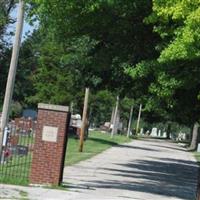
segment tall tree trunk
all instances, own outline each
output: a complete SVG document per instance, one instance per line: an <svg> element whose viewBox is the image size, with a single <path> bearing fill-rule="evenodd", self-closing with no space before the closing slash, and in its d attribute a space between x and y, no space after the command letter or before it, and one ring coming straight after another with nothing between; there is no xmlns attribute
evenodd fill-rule
<svg viewBox="0 0 200 200"><path fill-rule="evenodd" d="M171 124L169 123L167 127L167 139L170 139L171 128Z"/></svg>
<svg viewBox="0 0 200 200"><path fill-rule="evenodd" d="M200 123L196 122L194 124L193 130L191 143L189 149L190 150L195 150L197 148L198 138L198 134L199 124Z"/></svg>

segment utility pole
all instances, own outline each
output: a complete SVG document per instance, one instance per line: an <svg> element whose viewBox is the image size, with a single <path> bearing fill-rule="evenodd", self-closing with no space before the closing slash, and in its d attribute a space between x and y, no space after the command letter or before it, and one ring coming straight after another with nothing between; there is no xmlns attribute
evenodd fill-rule
<svg viewBox="0 0 200 200"><path fill-rule="evenodd" d="M9 117L9 112L10 110L13 93L15 81L15 79L17 67L19 52L21 40L23 27L24 17L24 2L23 0L19 0L18 13L17 18L16 29L13 47L12 54L9 71L7 81L6 89L4 99L2 114L1 118L0 131L0 155L1 157L2 148L2 144L4 128L6 127Z"/></svg>
<svg viewBox="0 0 200 200"><path fill-rule="evenodd" d="M71 115L73 115L73 111L74 103L72 102L71 101L70 108Z"/></svg>
<svg viewBox="0 0 200 200"><path fill-rule="evenodd" d="M130 115L129 120L127 133L127 137L131 136L130 135L130 132L132 120L133 108L133 106L131 106Z"/></svg>
<svg viewBox="0 0 200 200"><path fill-rule="evenodd" d="M113 136L117 131L117 127L118 129L117 125L118 125L116 121L117 121L117 117L119 104L119 96L117 96L116 104L114 116L113 121L113 127L111 133L111 138L113 138Z"/></svg>
<svg viewBox="0 0 200 200"><path fill-rule="evenodd" d="M115 111L115 108L113 106L112 113L110 123L110 125L113 124L114 115Z"/></svg>
<svg viewBox="0 0 200 200"><path fill-rule="evenodd" d="M88 104L89 92L89 88L86 88L85 93L84 105L82 117L81 131L80 134L80 141L79 152L82 152L83 150L84 138L86 125L87 119L87 114Z"/></svg>
<svg viewBox="0 0 200 200"><path fill-rule="evenodd" d="M136 128L136 135L137 135L139 130L139 126L141 115L142 108L142 104L140 104L139 110L137 123Z"/></svg>

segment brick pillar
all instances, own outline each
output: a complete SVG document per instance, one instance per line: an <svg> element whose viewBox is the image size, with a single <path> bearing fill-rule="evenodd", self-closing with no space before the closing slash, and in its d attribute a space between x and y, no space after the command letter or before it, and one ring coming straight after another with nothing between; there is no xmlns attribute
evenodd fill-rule
<svg viewBox="0 0 200 200"><path fill-rule="evenodd" d="M33 155L31 170L30 179L30 184L55 185L59 185L62 180L64 160L65 153L67 141L67 134L68 124L70 116L68 107L62 106L53 105L45 104L38 104L38 120L35 138L35 141Z"/></svg>

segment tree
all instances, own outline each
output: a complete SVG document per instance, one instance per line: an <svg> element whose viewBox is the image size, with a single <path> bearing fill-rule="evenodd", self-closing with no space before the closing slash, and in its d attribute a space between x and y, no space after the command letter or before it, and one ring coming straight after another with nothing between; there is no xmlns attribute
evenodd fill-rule
<svg viewBox="0 0 200 200"><path fill-rule="evenodd" d="M157 115L163 116L166 120L175 121L190 126L198 121L199 121L199 109L200 103L198 99L200 84L199 78L200 72L198 65L199 61L199 8L200 0L191 1L167 0L163 1L153 0L153 11L151 15L145 19L146 23L150 23L154 24L154 31L160 35L161 41L159 41L155 47L159 53L158 57L155 56L153 60L146 60L133 67L128 71L134 79L141 80L145 78L150 78L149 86L146 86L148 92L142 94L149 100L145 104L146 109L150 111L156 111Z"/></svg>
<svg viewBox="0 0 200 200"><path fill-rule="evenodd" d="M197 58L199 58L200 54L199 42L200 36L200 31L199 27L200 19L200 7L199 9L200 4L199 0L188 1L170 0L169 1L165 0L164 1L154 0L153 3L153 8L154 12L152 14L147 20L152 23L156 23L154 31L155 30L166 42L161 52L159 59L160 62L189 59L190 60Z"/></svg>
<svg viewBox="0 0 200 200"><path fill-rule="evenodd" d="M67 65L70 63L71 68L77 69L77 60L79 63L78 71L84 71L84 87L88 85L88 80L92 81L89 86L97 90L106 89L117 91L121 96L125 96L129 89L126 89L134 85L132 80L124 71L124 66L127 64L133 64L152 55L152 41L156 40L155 36L151 31L153 26L144 24L143 20L151 11L151 2L147 2L143 0L137 0L133 1L125 0L112 1L108 0L102 1L98 0L92 1L72 1L63 0L54 2L50 2L45 0L46 1L35 1L36 3L32 12L39 20L45 32L49 32L58 44L62 45L64 50L63 63ZM81 63L81 60L87 60L89 57L89 63L85 64ZM79 53L83 53L84 57L80 57ZM88 51L88 46L93 48Z"/></svg>
<svg viewBox="0 0 200 200"><path fill-rule="evenodd" d="M198 134L199 124L196 122L194 125L192 135L192 140L190 145L189 150L196 150L198 141Z"/></svg>
<svg viewBox="0 0 200 200"><path fill-rule="evenodd" d="M8 25L13 23L15 22L10 15L11 11L14 9L15 5L15 1L13 0L3 0L5 1L0 1L0 55L2 56L4 53L4 48L8 43L6 37L6 36L8 37L10 33L9 34L6 32Z"/></svg>
<svg viewBox="0 0 200 200"><path fill-rule="evenodd" d="M91 115L89 116L91 120L90 122L91 124L95 124L97 127L104 124L105 122L109 122L111 117L112 109L115 102L115 99L113 94L107 90L103 90L99 91L95 94L91 94L90 101L90 107L89 105Z"/></svg>

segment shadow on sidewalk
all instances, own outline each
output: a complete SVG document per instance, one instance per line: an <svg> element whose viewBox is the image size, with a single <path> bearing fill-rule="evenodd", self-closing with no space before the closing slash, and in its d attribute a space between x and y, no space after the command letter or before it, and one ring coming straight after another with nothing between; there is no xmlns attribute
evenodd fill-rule
<svg viewBox="0 0 200 200"><path fill-rule="evenodd" d="M174 147L170 146L169 148L169 146L161 145L156 145L158 144L154 145L152 144L151 146L157 147L161 148L159 147L166 149L180 151L184 151L182 152L188 151L182 147Z"/></svg>
<svg viewBox="0 0 200 200"><path fill-rule="evenodd" d="M163 158L161 161L153 160L136 160L128 163L120 164L114 164L115 168L100 168L99 173L112 175L112 178L101 180L95 181L97 180L86 181L81 186L86 186L91 189L91 188L98 189L96 188L110 189L108 188L117 189L131 191L143 192L151 194L156 194L171 198L180 198L186 200L196 200L197 181L198 167L195 162L189 161L171 159L167 159ZM119 177L121 177L121 182L119 178Z"/></svg>

